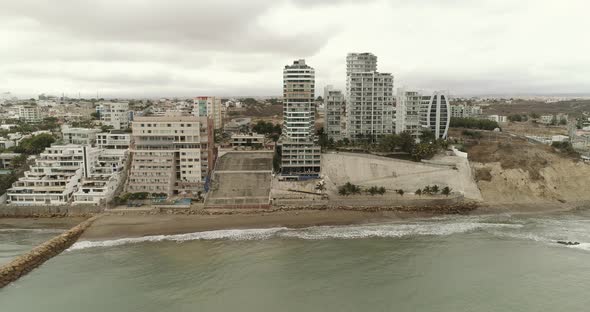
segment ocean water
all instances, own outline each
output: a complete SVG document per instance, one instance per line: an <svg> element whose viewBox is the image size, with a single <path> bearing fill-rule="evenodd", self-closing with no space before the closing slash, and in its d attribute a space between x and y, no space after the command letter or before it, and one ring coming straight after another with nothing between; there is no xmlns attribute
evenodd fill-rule
<svg viewBox="0 0 590 312"><path fill-rule="evenodd" d="M590 304L590 212L578 212L547 216L521 217L500 216L486 217L454 217L398 223L293 229L284 228L216 231L168 236L158 236L97 242L79 242L67 251L0 291L0 311L348 311L589 311ZM580 241L578 246L557 245L556 240Z"/></svg>

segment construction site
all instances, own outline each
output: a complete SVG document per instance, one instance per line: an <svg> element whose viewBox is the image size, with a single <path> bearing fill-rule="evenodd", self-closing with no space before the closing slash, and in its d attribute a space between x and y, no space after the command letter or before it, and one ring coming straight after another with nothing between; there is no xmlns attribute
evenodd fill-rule
<svg viewBox="0 0 590 312"><path fill-rule="evenodd" d="M211 182L211 187L205 202L205 206L209 208L263 208L268 207L272 174L272 163L273 151L242 151L238 152L230 151L222 155L218 158Z"/></svg>

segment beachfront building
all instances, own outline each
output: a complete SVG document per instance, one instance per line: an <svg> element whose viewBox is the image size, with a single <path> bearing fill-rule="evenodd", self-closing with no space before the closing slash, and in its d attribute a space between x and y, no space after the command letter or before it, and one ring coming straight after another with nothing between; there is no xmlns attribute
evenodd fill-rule
<svg viewBox="0 0 590 312"><path fill-rule="evenodd" d="M112 200L118 187L123 183L125 163L128 151L120 151L114 150L98 149L99 152L96 159L91 164L88 168L88 172L86 172L77 187L77 191L73 193L73 205L87 204L96 205L105 204Z"/></svg>
<svg viewBox="0 0 590 312"><path fill-rule="evenodd" d="M90 181L100 179L106 189L114 190L120 182L118 174L123 171L124 155L112 155L107 151L88 146L68 144L66 145L53 145L45 149L37 158L34 165L16 182L7 191L7 201L14 205L65 205L70 203L74 194L84 185L88 185ZM94 204L112 199L112 193L95 191L87 195L92 197L84 202Z"/></svg>
<svg viewBox="0 0 590 312"><path fill-rule="evenodd" d="M132 161L126 188L128 192L165 193L171 195L195 194L200 191L204 190L205 182L213 166L213 128L207 117L181 116L177 117L138 117L132 123L132 143L130 149L132 156Z"/></svg>
<svg viewBox="0 0 590 312"><path fill-rule="evenodd" d="M324 127L324 131L327 135L329 139L336 141L343 139L343 124L345 113L345 103L343 91L333 89L332 86L327 86L324 90Z"/></svg>
<svg viewBox="0 0 590 312"><path fill-rule="evenodd" d="M97 110L98 115L100 120L104 125L111 126L116 130L126 129L129 128L130 123L130 119L129 104L125 102L103 102L98 105Z"/></svg>
<svg viewBox="0 0 590 312"><path fill-rule="evenodd" d="M293 65L285 65L283 72L283 113L284 119L282 136L278 148L281 159L281 177L285 179L302 179L319 177L321 153L320 147L314 142L315 138L315 70L306 64L304 59L294 60Z"/></svg>
<svg viewBox="0 0 590 312"><path fill-rule="evenodd" d="M64 143L67 144L90 145L94 145L96 141L97 134L101 131L100 129L86 128L71 128L67 125L63 125L61 130L63 137Z"/></svg>
<svg viewBox="0 0 590 312"><path fill-rule="evenodd" d="M352 72L348 78L348 84L350 87L346 99L346 125L347 137L352 140L364 139L368 139L372 141L381 136L394 133L394 115L393 76L389 73L367 72Z"/></svg>
<svg viewBox="0 0 590 312"><path fill-rule="evenodd" d="M119 130L111 130L110 132L98 133L96 137L96 142L98 148L104 149L113 150L128 151L131 139L131 134L125 131Z"/></svg>
<svg viewBox="0 0 590 312"><path fill-rule="evenodd" d="M215 130L222 129L223 126L222 121L222 109L221 98L217 97L207 96L205 97L197 97L193 99L193 115L197 117L207 117L213 119L213 126Z"/></svg>
<svg viewBox="0 0 590 312"><path fill-rule="evenodd" d="M422 96L422 103L421 124L423 128L430 129L436 138L445 139L447 138L451 115L450 114L450 105L448 92L444 91L436 91L430 96Z"/></svg>
<svg viewBox="0 0 590 312"><path fill-rule="evenodd" d="M373 141L381 136L394 133L395 129L395 101L393 93L393 89L394 79L392 74L388 73L381 73L377 72L377 57L370 53L349 53L346 58L347 66L345 104L346 118L345 125L346 133L346 137L351 140L368 139Z"/></svg>
<svg viewBox="0 0 590 312"><path fill-rule="evenodd" d="M29 123L34 123L39 122L42 120L42 116L39 107L36 105L22 105L18 107L18 116L19 120Z"/></svg>
<svg viewBox="0 0 590 312"><path fill-rule="evenodd" d="M410 132L414 138L418 138L422 131L421 117L422 107L422 99L423 97L421 92L416 90L408 90L404 88L397 88L396 107L396 114L395 118L396 124L395 131L398 135L405 131Z"/></svg>

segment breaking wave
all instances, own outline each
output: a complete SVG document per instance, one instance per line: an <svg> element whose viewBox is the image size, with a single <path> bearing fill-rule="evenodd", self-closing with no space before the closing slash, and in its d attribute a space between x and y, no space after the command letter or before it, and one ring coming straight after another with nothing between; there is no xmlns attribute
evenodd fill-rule
<svg viewBox="0 0 590 312"><path fill-rule="evenodd" d="M174 241L179 242L195 240L260 240L272 238L285 238L309 240L338 239L381 238L397 238L409 236L443 236L485 229L510 228L518 228L523 226L518 224L463 222L456 222L452 223L426 223L404 224L365 225L343 226L321 226L298 229L289 229L284 227L263 229L243 229L210 231L173 235L161 235L101 241L79 241L67 250L77 250L96 247L110 247L147 242Z"/></svg>

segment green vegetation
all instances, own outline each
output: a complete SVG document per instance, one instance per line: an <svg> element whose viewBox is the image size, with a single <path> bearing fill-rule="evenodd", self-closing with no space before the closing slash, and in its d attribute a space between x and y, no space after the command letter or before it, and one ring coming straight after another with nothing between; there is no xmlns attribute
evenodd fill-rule
<svg viewBox="0 0 590 312"><path fill-rule="evenodd" d="M281 125L276 125L270 122L266 122L262 120L260 120L252 127L252 131L257 132L255 133L263 134L269 137L274 141L276 142L279 138L282 132L282 128Z"/></svg>
<svg viewBox="0 0 590 312"><path fill-rule="evenodd" d="M551 146L557 149L561 152L571 156L578 157L579 157L579 153L577 153L574 149L572 145L569 141L565 141L563 142L553 142Z"/></svg>
<svg viewBox="0 0 590 312"><path fill-rule="evenodd" d="M464 136L468 136L473 138L476 139L480 139L484 136L479 132L470 130L463 130L462 133Z"/></svg>
<svg viewBox="0 0 590 312"><path fill-rule="evenodd" d="M339 187L338 188L338 194L344 196L352 195L361 193L361 190L359 186L352 184L349 182L347 182L347 183Z"/></svg>
<svg viewBox="0 0 590 312"><path fill-rule="evenodd" d="M416 193L418 195L426 194L429 195L435 195L439 193L441 191L438 185L432 185L434 186L427 185L421 190L417 190ZM446 187L442 189L444 190L443 191L447 188L448 194L444 194L446 195L450 194L451 190L450 188Z"/></svg>
<svg viewBox="0 0 590 312"><path fill-rule="evenodd" d="M0 194L5 194L6 190L10 188L14 182L16 182L21 175L28 169L27 159L27 155L21 155L17 157L11 160L12 165L14 169L8 174L0 176Z"/></svg>
<svg viewBox="0 0 590 312"><path fill-rule="evenodd" d="M485 119L467 118L460 118L452 117L450 123L450 127L457 128L468 128L472 129L493 130L500 127L497 122Z"/></svg>
<svg viewBox="0 0 590 312"><path fill-rule="evenodd" d="M537 113L534 112L529 115L531 119L536 119L540 118L540 115Z"/></svg>
<svg viewBox="0 0 590 312"><path fill-rule="evenodd" d="M373 186L368 189L365 191L369 194L373 196L378 194L379 195L383 195L386 193L386 189L383 187L382 187Z"/></svg>
<svg viewBox="0 0 590 312"><path fill-rule="evenodd" d="M55 142L55 138L50 134L41 134L22 140L21 143L13 150L17 153L21 153L27 155L33 155L41 153L44 149L50 146Z"/></svg>
<svg viewBox="0 0 590 312"><path fill-rule="evenodd" d="M403 192L405 191L401 189L397 189L396 192L398 194L401 196L403 196L405 192Z"/></svg>
<svg viewBox="0 0 590 312"><path fill-rule="evenodd" d="M511 122L524 122L528 121L528 116L526 115L515 114L508 116L508 120Z"/></svg>
<svg viewBox="0 0 590 312"><path fill-rule="evenodd" d="M447 186L443 188L441 192L443 195L448 196L449 196L452 190L452 189Z"/></svg>

